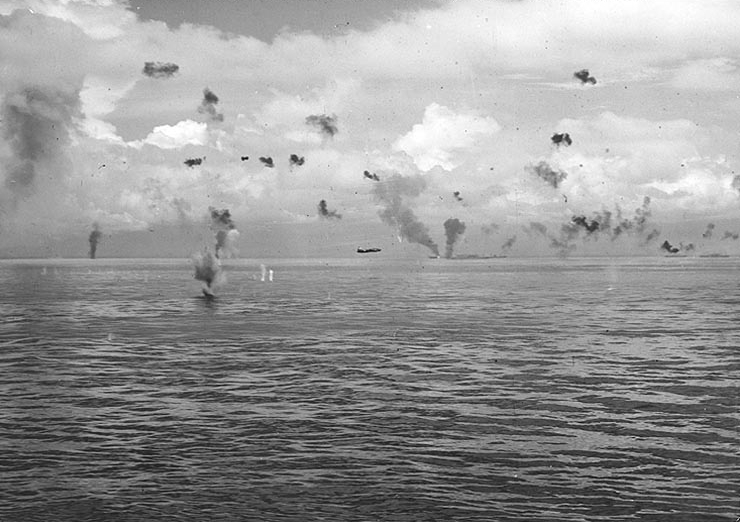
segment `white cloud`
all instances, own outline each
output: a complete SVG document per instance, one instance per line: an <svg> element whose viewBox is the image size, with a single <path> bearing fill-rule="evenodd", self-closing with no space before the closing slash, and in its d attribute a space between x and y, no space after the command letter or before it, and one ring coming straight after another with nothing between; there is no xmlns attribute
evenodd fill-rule
<svg viewBox="0 0 740 522"><path fill-rule="evenodd" d="M459 160L455 159L456 154L471 148L479 138L490 137L501 129L500 125L492 118L479 116L473 113L456 113L446 107L433 103L425 109L422 123L414 125L411 131L399 138L394 145L395 150L403 151L410 155L419 169L426 172L437 166L449 171L459 165Z"/></svg>
<svg viewBox="0 0 740 522"><path fill-rule="evenodd" d="M190 120L179 121L175 126L166 125L158 126L153 129L144 140L129 143L130 146L140 147L145 144L153 145L162 149L174 149L181 148L187 145L198 145L202 146L208 144L208 124L197 122Z"/></svg>

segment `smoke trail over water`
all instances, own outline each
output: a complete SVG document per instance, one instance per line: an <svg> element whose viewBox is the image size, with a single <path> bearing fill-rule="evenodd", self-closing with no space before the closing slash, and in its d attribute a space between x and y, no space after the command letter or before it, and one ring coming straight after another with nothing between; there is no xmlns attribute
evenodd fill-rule
<svg viewBox="0 0 740 522"><path fill-rule="evenodd" d="M374 197L383 207L379 213L381 220L397 230L401 238L405 239L412 243L420 244L430 249L435 256L439 256L439 249L437 245L432 239L426 226L420 222L410 207L405 203L404 198L409 197L415 197L422 193L426 186L424 179L420 177L404 177L398 174L394 174L381 182L374 184L373 189Z"/></svg>
<svg viewBox="0 0 740 522"><path fill-rule="evenodd" d="M453 257L454 246L459 237L464 233L466 228L465 224L456 218L449 218L444 223L446 238L446 245L445 256L448 260Z"/></svg>
<svg viewBox="0 0 740 522"><path fill-rule="evenodd" d="M97 246L102 235L98 223L93 223L93 230L90 232L88 240L89 242L89 255L90 259L95 259L96 257Z"/></svg>
<svg viewBox="0 0 740 522"><path fill-rule="evenodd" d="M16 203L18 199L31 195L35 189L35 184L39 171L44 170L58 177L62 166L67 163L63 150L70 141L69 131L74 116L78 113L79 103L79 92L72 93L41 87L30 87L6 95L2 107L2 118L3 136L9 144L13 157L6 163L4 185L10 192L12 202Z"/></svg>

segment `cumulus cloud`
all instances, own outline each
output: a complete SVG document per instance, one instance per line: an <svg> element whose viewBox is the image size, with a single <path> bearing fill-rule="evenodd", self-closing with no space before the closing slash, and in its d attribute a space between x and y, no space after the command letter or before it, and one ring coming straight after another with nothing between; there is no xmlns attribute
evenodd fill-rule
<svg viewBox="0 0 740 522"><path fill-rule="evenodd" d="M162 149L176 149L181 148L187 145L206 145L208 141L208 124L197 122L190 120L183 120L173 126L169 125L163 125L155 127L147 136L145 139L131 144L133 146L139 147L146 144L158 147Z"/></svg>
<svg viewBox="0 0 740 522"><path fill-rule="evenodd" d="M394 149L405 152L412 157L414 162L421 171L428 171L437 166L441 167L446 170L452 170L460 164L460 160L455 156L474 146L478 138L489 138L501 129L500 125L491 117L483 117L471 112L465 113L457 113L448 108L432 102L425 110L422 123L414 125L411 131L399 138L394 145Z"/></svg>

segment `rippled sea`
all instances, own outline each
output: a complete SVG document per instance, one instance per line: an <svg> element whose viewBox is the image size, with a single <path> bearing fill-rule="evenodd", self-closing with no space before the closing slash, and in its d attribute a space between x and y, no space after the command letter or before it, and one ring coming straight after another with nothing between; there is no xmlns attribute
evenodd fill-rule
<svg viewBox="0 0 740 522"><path fill-rule="evenodd" d="M734 521L740 513L740 258L520 259L389 261L368 256L350 260L271 260L275 280L261 282L259 260L227 261L227 281L214 301L203 299L188 260L45 260L0 261L0 520L5 521L451 521Z"/></svg>

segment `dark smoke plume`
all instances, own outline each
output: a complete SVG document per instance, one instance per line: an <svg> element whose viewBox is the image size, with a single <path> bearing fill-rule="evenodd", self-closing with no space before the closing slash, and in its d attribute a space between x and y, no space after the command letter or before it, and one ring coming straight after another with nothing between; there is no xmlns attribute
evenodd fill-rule
<svg viewBox="0 0 740 522"><path fill-rule="evenodd" d="M572 144L572 140L568 133L556 133L552 135L551 140L556 146L564 145L569 146Z"/></svg>
<svg viewBox="0 0 740 522"><path fill-rule="evenodd" d="M708 239L712 237L715 226L713 223L709 223L706 228L705 232L702 233L702 237L706 239Z"/></svg>
<svg viewBox="0 0 740 522"><path fill-rule="evenodd" d="M578 71L573 74L574 77L581 81L582 84L590 83L591 84L597 84L596 80L592 75L591 77L588 69L583 69Z"/></svg>
<svg viewBox="0 0 740 522"><path fill-rule="evenodd" d="M558 188L560 183L567 178L567 174L565 171L553 169L546 161L542 161L534 166L531 165L527 167L528 170L549 184L554 188Z"/></svg>
<svg viewBox="0 0 740 522"><path fill-rule="evenodd" d="M460 192L459 191L455 191L454 193L453 191L453 195L458 202L462 202L463 200L464 199L460 196Z"/></svg>
<svg viewBox="0 0 740 522"><path fill-rule="evenodd" d="M728 239L737 240L740 238L740 234L733 232L729 231L725 231L723 235L722 240Z"/></svg>
<svg viewBox="0 0 740 522"><path fill-rule="evenodd" d="M229 209L219 210L213 207L209 207L211 219L211 227L216 233L215 256L218 258L233 255L234 251L234 244L239 234L233 221Z"/></svg>
<svg viewBox="0 0 740 522"><path fill-rule="evenodd" d="M218 96L206 87L203 91L204 96L200 106L198 108L199 113L208 115L212 121L224 121L224 117L223 114L217 111L216 106L218 104L219 100Z"/></svg>
<svg viewBox="0 0 740 522"><path fill-rule="evenodd" d="M143 71L142 69L143 74L149 77L157 79L173 77L179 70L179 66L177 64L164 62L146 62Z"/></svg>
<svg viewBox="0 0 740 522"><path fill-rule="evenodd" d="M249 156L241 156L241 161L245 161L249 160Z"/></svg>
<svg viewBox="0 0 740 522"><path fill-rule="evenodd" d="M680 248L672 246L669 241L667 240L666 239L660 247L660 249L665 250L666 252L674 254L679 252Z"/></svg>
<svg viewBox="0 0 740 522"><path fill-rule="evenodd" d="M486 236L491 235L491 234L499 229L499 225L495 223L492 222L492 223L484 225L481 226L481 230Z"/></svg>
<svg viewBox="0 0 740 522"><path fill-rule="evenodd" d="M93 223L93 230L90 232L88 240L89 242L89 255L90 259L95 259L96 257L97 246L102 235L102 232L100 231L98 223Z"/></svg>
<svg viewBox="0 0 740 522"><path fill-rule="evenodd" d="M61 170L61 166L68 163L63 151L70 140L69 131L72 125L72 118L78 114L79 104L79 92L72 93L39 87L29 87L19 91L6 94L3 101L1 117L3 135L12 153L12 157L4 161L5 173L4 185L9 191L14 203L20 198L26 197L34 192L36 180L39 170L48 170L51 177Z"/></svg>
<svg viewBox="0 0 740 522"><path fill-rule="evenodd" d="M184 160L184 164L191 168L195 166L200 166L205 158L206 157L202 158L191 158Z"/></svg>
<svg viewBox="0 0 740 522"><path fill-rule="evenodd" d="M293 166L301 166L305 163L305 159L304 157L300 157L295 154L291 154L289 158L290 165Z"/></svg>
<svg viewBox="0 0 740 522"><path fill-rule="evenodd" d="M338 131L337 122L337 115L328 115L322 114L320 115L311 115L307 117L305 121L307 125L310 125L319 130L322 135L328 138L332 138Z"/></svg>
<svg viewBox="0 0 740 522"><path fill-rule="evenodd" d="M589 235L601 229L601 225L598 220L593 219L589 220L589 219L582 215L580 216L574 216L571 218L571 222L578 227L580 227L586 230Z"/></svg>
<svg viewBox="0 0 740 522"><path fill-rule="evenodd" d="M445 256L447 259L451 259L453 255L454 246L460 235L464 233L466 228L465 223L456 218L449 218L444 223L446 238L446 245Z"/></svg>
<svg viewBox="0 0 740 522"><path fill-rule="evenodd" d="M322 199L318 205L318 211L321 218L329 219L333 218L337 219L341 219L342 216L335 211L329 211L327 206L327 202Z"/></svg>
<svg viewBox="0 0 740 522"><path fill-rule="evenodd" d="M547 228L544 224L537 222L530 222L529 226L524 229L526 233L530 235L534 234L538 234L547 237Z"/></svg>
<svg viewBox="0 0 740 522"><path fill-rule="evenodd" d="M274 167L274 163L272 158L270 157L259 157L259 161L269 168L273 168Z"/></svg>
<svg viewBox="0 0 740 522"><path fill-rule="evenodd" d="M518 236L514 235L506 240L502 245L501 248L502 251L506 251L510 250L516 241Z"/></svg>
<svg viewBox="0 0 740 522"><path fill-rule="evenodd" d="M731 186L734 189L739 193L740 193L740 174L734 176Z"/></svg>
<svg viewBox="0 0 740 522"><path fill-rule="evenodd" d="M414 243L422 245L430 249L435 256L439 257L439 250L437 245L432 239L426 226L418 220L414 213L404 200L407 197L412 198L418 196L427 187L424 179L420 177L404 177L398 174L394 174L385 181L374 185L373 192L376 199L383 207L379 213L381 220L396 229L400 237Z"/></svg>
<svg viewBox="0 0 740 522"><path fill-rule="evenodd" d="M363 173L365 179L366 178L375 181L380 181L380 179L377 174L373 173L372 174L368 171L366 169Z"/></svg>

